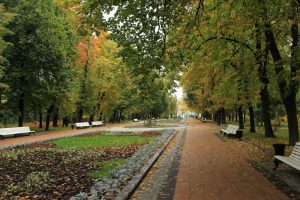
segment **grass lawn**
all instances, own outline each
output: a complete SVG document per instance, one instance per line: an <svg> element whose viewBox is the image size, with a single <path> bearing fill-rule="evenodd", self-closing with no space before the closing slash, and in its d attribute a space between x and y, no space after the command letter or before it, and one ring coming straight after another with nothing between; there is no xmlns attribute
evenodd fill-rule
<svg viewBox="0 0 300 200"><path fill-rule="evenodd" d="M126 160L124 159L114 159L116 160L112 160L104 161L99 163L100 167L100 169L93 172L89 174L92 178L99 178L108 176L110 171L111 171L118 168L125 163Z"/></svg>
<svg viewBox="0 0 300 200"><path fill-rule="evenodd" d="M59 139L50 142L60 147L67 148L103 148L108 147L125 146L131 144L140 144L147 143L152 141L156 138L155 137L151 137L131 136L126 136L106 135L94 135L96 136L86 137L74 137Z"/></svg>
<svg viewBox="0 0 300 200"><path fill-rule="evenodd" d="M276 129L273 127L275 138L270 137L272 138L265 137L264 132L264 127L262 126L257 126L256 129L256 133L250 133L250 128L246 123L246 127L243 130L243 136L242 140L249 142L253 144L262 148L267 149L273 150L273 146L272 145L276 143L282 143L288 145L289 143L288 128L284 126L280 127ZM221 125L220 129L225 129L229 123L230 124L234 124L234 122L228 122L228 124L222 125ZM286 148L287 152L290 152L291 147L287 146Z"/></svg>
<svg viewBox="0 0 300 200"><path fill-rule="evenodd" d="M264 128L262 127L256 127L256 133L250 133L249 128L244 129L243 134L244 139L246 140L250 140L257 143L261 143L263 145L271 145L275 143L283 143L288 144L288 129L285 127L280 128L275 131L277 132L274 132L275 136L275 138L269 138L265 137L264 132Z"/></svg>

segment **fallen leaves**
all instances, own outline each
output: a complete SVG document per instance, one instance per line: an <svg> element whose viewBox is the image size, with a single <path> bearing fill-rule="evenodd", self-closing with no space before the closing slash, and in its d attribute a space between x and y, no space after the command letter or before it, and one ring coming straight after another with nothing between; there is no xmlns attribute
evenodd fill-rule
<svg viewBox="0 0 300 200"><path fill-rule="evenodd" d="M1 194L0 199L9 199L13 198L20 199L68 199L78 193L83 191L87 191L93 183L93 179L88 174L93 171L99 170L99 165L95 164L95 161L101 161L115 159L125 159L129 157L141 147L141 144L135 144L119 147L112 147L101 149L97 148L85 149L70 149L68 150L55 147L55 145L48 143L36 143L26 147L18 148L1 152L0 161L1 165L0 172L0 188Z"/></svg>

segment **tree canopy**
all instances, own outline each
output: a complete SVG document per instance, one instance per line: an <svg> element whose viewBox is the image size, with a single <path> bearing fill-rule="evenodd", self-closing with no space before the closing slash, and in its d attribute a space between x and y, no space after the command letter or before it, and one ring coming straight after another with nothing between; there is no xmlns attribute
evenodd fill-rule
<svg viewBox="0 0 300 200"><path fill-rule="evenodd" d="M66 0L62 1L50 0L21 1L13 0L0 0L1 17L0 24L0 89L5 91L6 100L0 108L10 114L11 121L15 121L16 113L21 126L25 118L32 121L38 114L41 128L43 120L43 112L47 117L46 129L49 125L50 117L53 116L53 125L57 125L58 118L63 118L64 122L100 119L114 121L133 118L148 118L174 115L176 109L175 100L172 94L179 80L185 91L185 102L196 112L210 116L219 124L238 115L239 126L243 129L245 114L249 115L251 132L255 132L255 122L263 122L266 137L275 137L272 123L272 119L286 116L288 124L290 144L294 144L299 138L297 111L298 101L300 57L299 42L299 0L254 1L240 0L216 0L194 1L183 0L167 1L163 0L151 1L131 0L127 1L85 0Z"/></svg>

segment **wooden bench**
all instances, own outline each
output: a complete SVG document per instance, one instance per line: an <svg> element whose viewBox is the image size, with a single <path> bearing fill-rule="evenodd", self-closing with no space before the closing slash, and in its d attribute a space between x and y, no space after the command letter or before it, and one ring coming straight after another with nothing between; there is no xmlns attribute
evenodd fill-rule
<svg viewBox="0 0 300 200"><path fill-rule="evenodd" d="M101 121L93 121L92 124L92 126L96 127L99 126L104 126L105 124Z"/></svg>
<svg viewBox="0 0 300 200"><path fill-rule="evenodd" d="M82 128L89 128L90 126L89 122L77 122L79 123L75 123L75 126L77 129Z"/></svg>
<svg viewBox="0 0 300 200"><path fill-rule="evenodd" d="M276 161L276 159L287 164L288 165L298 170L300 170L300 142L297 142L293 148L292 152L290 156L286 156L276 155L274 156ZM274 162L275 163L275 167L274 170L276 170L279 165L280 162Z"/></svg>
<svg viewBox="0 0 300 200"><path fill-rule="evenodd" d="M16 127L12 128L0 128L0 137L8 136L13 135L26 135L35 134L35 131L31 131L29 127Z"/></svg>
<svg viewBox="0 0 300 200"><path fill-rule="evenodd" d="M229 124L226 129L221 129L220 131L221 135L223 132L224 136L227 135L228 137L231 136L238 138L240 141L242 137L242 130L239 130L239 126L235 125Z"/></svg>

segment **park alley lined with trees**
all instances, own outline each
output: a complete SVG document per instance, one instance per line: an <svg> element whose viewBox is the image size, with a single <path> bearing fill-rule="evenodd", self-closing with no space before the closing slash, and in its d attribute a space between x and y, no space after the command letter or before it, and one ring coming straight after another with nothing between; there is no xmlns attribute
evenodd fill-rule
<svg viewBox="0 0 300 200"><path fill-rule="evenodd" d="M0 172L0 199L144 199L288 199L300 199L299 168L299 133L298 120L300 68L299 27L300 0L127 0L0 0ZM178 101L174 94L180 85L184 89L183 101ZM14 135L23 136L34 132L38 134L25 137L10 137ZM195 117L189 119L175 118L180 112L184 118ZM107 122L123 122L116 125Z"/></svg>
<svg viewBox="0 0 300 200"><path fill-rule="evenodd" d="M25 122L36 120L40 122L40 128L45 120L47 130L51 119L55 127L59 118L66 123L71 120L78 121L88 117L90 121L99 118L117 121L125 118L129 119L133 117L144 118L175 115L176 101L171 94L176 86L175 80L180 80L186 94L185 100L196 112L211 116L219 123L225 123L226 119L238 118L240 127L243 128L245 115L249 115L251 133L255 131L255 126L260 122L264 124L265 137L275 137L274 129L274 120L287 120L290 145L299 140L297 111L298 101L300 56L299 43L299 0L252 1L240 0L204 0L194 1L182 0L169 1L165 0L153 1L132 0L128 1L68 0L61 1L51 0L20 1L10 0L1 0L0 42L1 64L1 93L0 116L3 124L10 124L18 121L19 127Z"/></svg>

